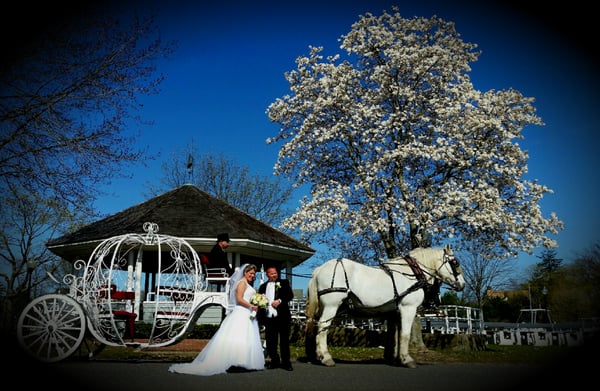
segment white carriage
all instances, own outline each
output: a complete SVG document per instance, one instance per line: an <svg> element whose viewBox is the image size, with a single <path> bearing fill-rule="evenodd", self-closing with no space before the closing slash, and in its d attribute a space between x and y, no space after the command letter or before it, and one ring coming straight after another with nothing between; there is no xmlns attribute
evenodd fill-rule
<svg viewBox="0 0 600 391"><path fill-rule="evenodd" d="M46 362L56 362L70 357L91 339L95 349L87 349L89 356L104 346L133 346L141 349L171 345L183 340L207 308L219 307L218 315L227 307L227 275L221 270L208 270L195 250L183 239L167 235L158 234L158 225L145 222L142 234L126 234L106 239L97 246L87 261L79 260L74 263L74 274L68 274L60 282L68 285L68 294L50 294L37 297L27 305L20 315L17 326L17 335L19 343L26 352L38 360ZM134 338L136 323L142 320L149 326L149 331L143 339ZM220 284L223 288L218 292L208 291L210 283Z"/></svg>

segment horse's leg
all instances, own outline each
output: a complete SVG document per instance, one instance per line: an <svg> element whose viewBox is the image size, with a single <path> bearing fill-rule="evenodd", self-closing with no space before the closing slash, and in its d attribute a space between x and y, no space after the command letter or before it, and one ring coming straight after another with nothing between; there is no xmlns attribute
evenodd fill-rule
<svg viewBox="0 0 600 391"><path fill-rule="evenodd" d="M413 321L416 315L417 306L400 306L400 336L397 348L399 355L397 357L402 365L409 368L416 368L416 363L410 355L409 350L410 339Z"/></svg>
<svg viewBox="0 0 600 391"><path fill-rule="evenodd" d="M337 307L332 307L324 306L320 319L318 323L316 342L316 348L317 356L325 366L334 366L335 364L333 359L328 350L327 342L327 338L328 330L332 323L332 321L335 316L337 312Z"/></svg>

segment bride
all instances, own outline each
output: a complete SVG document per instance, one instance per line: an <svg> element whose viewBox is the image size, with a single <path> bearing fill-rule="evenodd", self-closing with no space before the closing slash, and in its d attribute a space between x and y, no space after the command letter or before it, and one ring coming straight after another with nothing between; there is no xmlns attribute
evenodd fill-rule
<svg viewBox="0 0 600 391"><path fill-rule="evenodd" d="M259 332L258 322L255 316L251 316L253 311L258 311L258 307L248 301L256 292L253 285L256 275L256 266L252 264L245 264L237 269L228 282L229 298L229 304L226 316L217 331L195 359L190 363L184 363L174 364L169 367L169 372L206 376L227 372L231 368L241 368L247 370L265 370L265 359Z"/></svg>

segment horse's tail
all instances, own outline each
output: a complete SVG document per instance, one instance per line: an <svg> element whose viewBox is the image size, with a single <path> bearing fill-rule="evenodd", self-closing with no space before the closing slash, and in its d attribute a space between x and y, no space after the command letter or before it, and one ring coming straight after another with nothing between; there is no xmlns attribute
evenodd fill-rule
<svg viewBox="0 0 600 391"><path fill-rule="evenodd" d="M307 320L305 330L305 352L310 363L311 362L316 362L317 360L316 350L317 320L319 309L318 302L319 302L318 298L317 281L313 272L313 276L310 280L307 289L307 300L305 309Z"/></svg>
<svg viewBox="0 0 600 391"><path fill-rule="evenodd" d="M314 273L309 281L307 289L307 301L305 311L306 311L306 315L308 319L315 319L318 315L318 295L317 284L316 279Z"/></svg>

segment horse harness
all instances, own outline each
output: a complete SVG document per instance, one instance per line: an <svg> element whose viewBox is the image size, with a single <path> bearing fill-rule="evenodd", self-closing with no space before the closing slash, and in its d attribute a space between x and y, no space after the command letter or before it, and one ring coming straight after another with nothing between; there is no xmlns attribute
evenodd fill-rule
<svg viewBox="0 0 600 391"><path fill-rule="evenodd" d="M393 275L393 271L385 264L378 266L385 271L391 278L394 291L394 298L388 302L383 304L372 310L372 312L384 312L396 310L399 303L405 296L420 289L426 288L427 280L425 274L416 260L407 254L404 259L412 271L417 281L413 285L408 288L401 294L398 293ZM331 287L318 291L318 296L329 293L338 292L349 293L346 301L350 309L365 309L361 301L351 290L349 286L347 274L342 259L338 257L331 280ZM344 273L346 287L333 287L338 265L341 265Z"/></svg>

